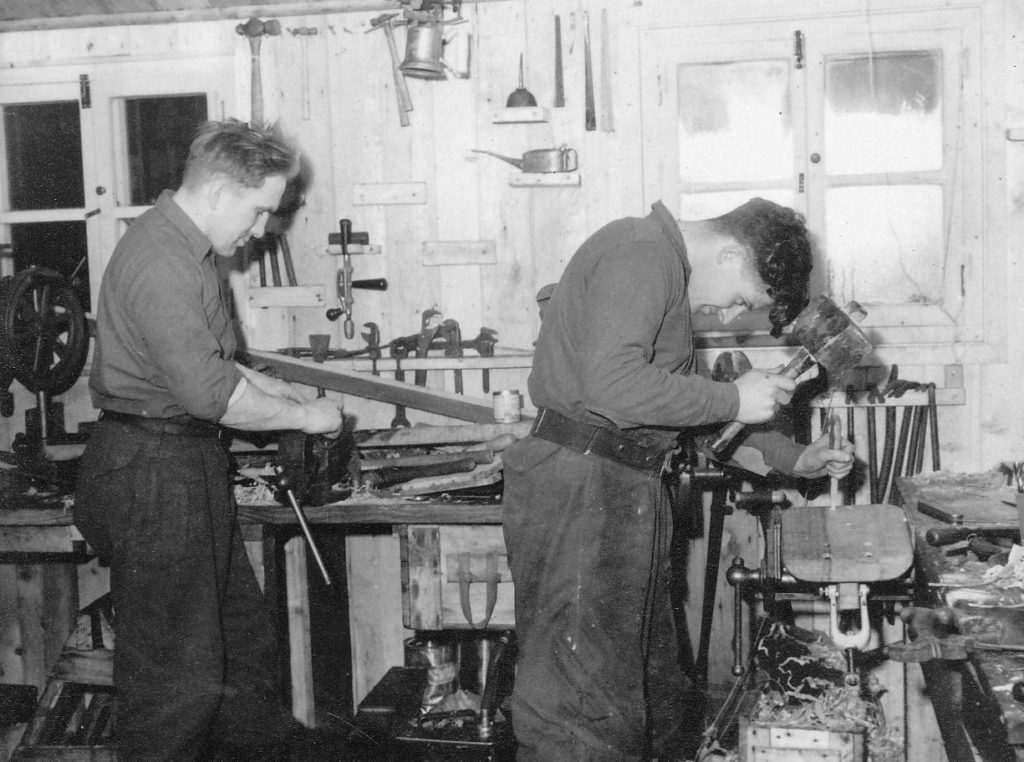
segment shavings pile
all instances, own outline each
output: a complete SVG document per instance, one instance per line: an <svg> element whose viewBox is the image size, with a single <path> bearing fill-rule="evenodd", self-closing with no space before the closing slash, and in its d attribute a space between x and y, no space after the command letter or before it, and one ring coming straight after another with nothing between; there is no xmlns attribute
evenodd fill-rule
<svg viewBox="0 0 1024 762"><path fill-rule="evenodd" d="M234 479L233 489L236 502L240 505L264 505L276 503L274 491L266 480L275 476L272 466L268 464L261 469L241 469L239 475Z"/></svg>
<svg viewBox="0 0 1024 762"><path fill-rule="evenodd" d="M750 718L752 722L764 725L846 732L863 732L866 738L869 762L902 762L905 758L902 736L897 729L887 727L881 708L874 698L863 699L860 686L855 687L832 685L825 688L814 698L797 701L769 688L761 693L758 704Z"/></svg>

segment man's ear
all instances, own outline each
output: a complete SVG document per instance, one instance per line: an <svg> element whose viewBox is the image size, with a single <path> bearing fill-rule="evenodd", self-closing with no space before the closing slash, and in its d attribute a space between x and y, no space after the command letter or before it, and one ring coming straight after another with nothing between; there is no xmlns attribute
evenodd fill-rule
<svg viewBox="0 0 1024 762"><path fill-rule="evenodd" d="M737 264L746 262L749 259L748 250L733 239L729 239L721 243L717 250L716 260L719 265L732 264Z"/></svg>
<svg viewBox="0 0 1024 762"><path fill-rule="evenodd" d="M230 191L230 182L225 178L223 179L218 179L208 184L206 188L206 200L211 210L217 210Z"/></svg>

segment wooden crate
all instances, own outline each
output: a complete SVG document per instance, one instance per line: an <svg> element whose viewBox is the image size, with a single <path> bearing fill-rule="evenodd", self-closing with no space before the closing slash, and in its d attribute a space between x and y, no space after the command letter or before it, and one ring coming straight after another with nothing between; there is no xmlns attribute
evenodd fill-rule
<svg viewBox="0 0 1024 762"><path fill-rule="evenodd" d="M32 718L11 758L12 762L35 762L43 760L73 762L114 762L118 759L111 743L114 719L113 661L113 633L110 623L109 597L105 596L83 610L58 659L51 671L49 679Z"/></svg>
<svg viewBox="0 0 1024 762"><path fill-rule="evenodd" d="M739 762L864 762L866 749L865 736L862 731L843 732L835 730L768 725L752 722L748 718L741 716L739 722Z"/></svg>
<svg viewBox="0 0 1024 762"><path fill-rule="evenodd" d="M405 627L416 630L468 629L510 629L514 627L514 593L505 550L501 527L490 525L408 525L401 530L401 549L403 620Z"/></svg>

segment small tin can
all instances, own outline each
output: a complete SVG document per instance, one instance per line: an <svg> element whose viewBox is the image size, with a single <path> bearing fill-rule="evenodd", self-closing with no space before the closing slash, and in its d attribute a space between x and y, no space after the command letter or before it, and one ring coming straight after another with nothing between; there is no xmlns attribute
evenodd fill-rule
<svg viewBox="0 0 1024 762"><path fill-rule="evenodd" d="M521 420L522 399L518 389L495 391L493 397L494 417L496 422L505 423L517 422Z"/></svg>

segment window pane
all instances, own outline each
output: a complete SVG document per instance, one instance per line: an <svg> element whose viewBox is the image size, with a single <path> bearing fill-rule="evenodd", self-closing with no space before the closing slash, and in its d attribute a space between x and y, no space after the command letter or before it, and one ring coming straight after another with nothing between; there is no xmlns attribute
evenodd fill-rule
<svg viewBox="0 0 1024 762"><path fill-rule="evenodd" d="M90 294L87 256L86 222L52 222L11 225L11 235L15 266L18 271L32 265L49 268L63 274L70 282L85 310L90 310Z"/></svg>
<svg viewBox="0 0 1024 762"><path fill-rule="evenodd" d="M47 209L79 208L84 206L84 193L81 146L81 133L78 102L73 101L64 102L17 104L3 106L10 209L16 211Z"/></svg>
<svg viewBox="0 0 1024 762"><path fill-rule="evenodd" d="M130 171L131 205L138 206L152 205L164 189L176 189L180 184L189 145L197 127L207 118L206 96L202 95L129 99L125 103Z"/></svg>
<svg viewBox="0 0 1024 762"><path fill-rule="evenodd" d="M751 181L791 178L793 171L793 139L790 112L789 62L768 60L678 66L678 91L680 158L680 177L684 183L700 182Z"/></svg>
<svg viewBox="0 0 1024 762"><path fill-rule="evenodd" d="M828 59L826 81L825 156L829 174L938 170L942 165L941 55L937 52L902 52Z"/></svg>
<svg viewBox="0 0 1024 762"><path fill-rule="evenodd" d="M834 292L866 303L887 304L910 303L937 304L942 302L944 249L943 236L943 200L941 186L906 185L831 189L827 194L826 248Z"/></svg>

